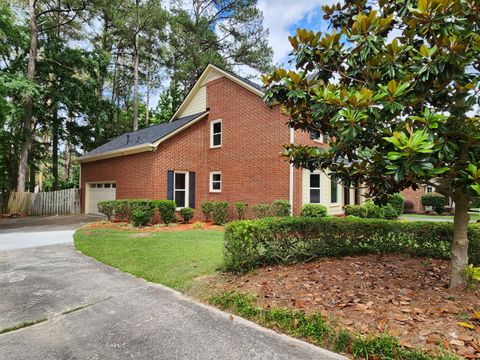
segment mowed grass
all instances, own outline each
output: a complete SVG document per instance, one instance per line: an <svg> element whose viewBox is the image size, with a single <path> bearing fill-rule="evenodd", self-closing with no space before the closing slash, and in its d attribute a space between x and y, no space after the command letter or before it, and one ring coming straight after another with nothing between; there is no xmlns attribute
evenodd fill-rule
<svg viewBox="0 0 480 360"><path fill-rule="evenodd" d="M223 246L223 231L207 230L177 231L169 231L146 233L96 228L84 228L78 230L74 236L75 245L83 254L93 257L99 261L149 281L162 284L182 291L188 289L194 279L199 276L211 274L222 268L223 262L222 250Z"/></svg>

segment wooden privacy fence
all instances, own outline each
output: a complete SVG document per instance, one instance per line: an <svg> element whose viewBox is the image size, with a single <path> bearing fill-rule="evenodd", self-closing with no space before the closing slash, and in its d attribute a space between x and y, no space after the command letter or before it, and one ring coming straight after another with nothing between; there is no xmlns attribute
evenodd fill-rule
<svg viewBox="0 0 480 360"><path fill-rule="evenodd" d="M57 191L49 192L32 193L26 192L11 192L8 200L8 204L5 213L13 214L14 213L18 213L30 215L59 215L80 214L80 189L67 189Z"/></svg>

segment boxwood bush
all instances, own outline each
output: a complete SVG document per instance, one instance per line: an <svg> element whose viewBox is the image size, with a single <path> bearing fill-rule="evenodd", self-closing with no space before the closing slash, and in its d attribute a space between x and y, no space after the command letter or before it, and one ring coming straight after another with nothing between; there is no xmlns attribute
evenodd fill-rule
<svg viewBox="0 0 480 360"><path fill-rule="evenodd" d="M283 217L290 216L290 209L291 207L289 201L285 200L274 200L270 206L271 212L273 216Z"/></svg>
<svg viewBox="0 0 480 360"><path fill-rule="evenodd" d="M214 203L210 201L203 201L200 208L203 213L205 218L205 222L208 222L210 219L214 207Z"/></svg>
<svg viewBox="0 0 480 360"><path fill-rule="evenodd" d="M213 223L216 225L222 225L226 223L228 218L228 210L229 206L228 202L224 201L221 201L217 202L213 202L212 214L211 212Z"/></svg>
<svg viewBox="0 0 480 360"><path fill-rule="evenodd" d="M340 218L330 217L318 218L296 217L287 217L282 219L270 218L255 220L236 221L226 225L224 240L224 256L227 269L236 272L245 272L260 266L272 264L290 264L312 260L323 257L334 257L360 255L374 253L404 253L412 256L450 259L453 224L445 222L404 222L374 219L364 219L353 217ZM480 264L480 226L475 224L469 226L469 263Z"/></svg>
<svg viewBox="0 0 480 360"><path fill-rule="evenodd" d="M185 207L185 208L180 209L180 214L183 220L183 222L184 224L188 224L193 217L195 210L189 207Z"/></svg>
<svg viewBox="0 0 480 360"><path fill-rule="evenodd" d="M154 202L155 206L158 210L161 218L164 223L167 224L173 223L177 221L176 212L176 205L175 201L171 200L155 200Z"/></svg>
<svg viewBox="0 0 480 360"><path fill-rule="evenodd" d="M247 210L248 204L244 202L235 202L235 207L239 221L245 219L245 215Z"/></svg>
<svg viewBox="0 0 480 360"><path fill-rule="evenodd" d="M421 200L422 205L425 206L429 206L433 207L433 210L439 214L443 213L445 211L446 199L443 195L433 192L432 193L428 193L424 195L422 195Z"/></svg>
<svg viewBox="0 0 480 360"><path fill-rule="evenodd" d="M113 219L115 212L115 201L99 201L97 205L99 212L105 215L106 215L108 221L110 221Z"/></svg>
<svg viewBox="0 0 480 360"><path fill-rule="evenodd" d="M132 222L135 227L144 226L148 225L151 221L154 214L155 208L155 202L151 200L130 200L129 203L131 210L131 218Z"/></svg>
<svg viewBox="0 0 480 360"><path fill-rule="evenodd" d="M268 204L254 204L252 207L253 216L258 219L264 218L268 216L270 211L270 205Z"/></svg>
<svg viewBox="0 0 480 360"><path fill-rule="evenodd" d="M302 209L301 214L302 217L319 218L328 216L327 215L327 209L324 205L318 204L305 204Z"/></svg>

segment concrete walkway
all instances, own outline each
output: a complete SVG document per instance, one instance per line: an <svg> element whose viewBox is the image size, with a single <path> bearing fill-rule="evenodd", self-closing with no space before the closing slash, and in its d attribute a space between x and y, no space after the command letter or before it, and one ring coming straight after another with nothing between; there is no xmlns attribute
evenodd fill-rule
<svg viewBox="0 0 480 360"><path fill-rule="evenodd" d="M168 288L150 283L109 267L81 254L70 243L0 252L0 330L39 321L37 324L0 334L0 354L2 359L215 359L346 359L338 355L260 327L239 317L233 317L216 309L195 302Z"/></svg>

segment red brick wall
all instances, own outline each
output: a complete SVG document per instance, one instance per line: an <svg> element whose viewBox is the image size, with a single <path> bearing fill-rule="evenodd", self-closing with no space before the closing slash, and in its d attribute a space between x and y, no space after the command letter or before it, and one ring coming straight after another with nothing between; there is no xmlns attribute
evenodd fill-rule
<svg viewBox="0 0 480 360"><path fill-rule="evenodd" d="M144 198L161 199L167 197L167 170L195 171L196 175L196 219L201 219L200 203L205 200L245 201L250 205L257 203L268 203L277 199L289 200L289 170L288 159L281 157L282 145L289 142L289 130L286 124L287 118L282 115L279 108L270 109L262 102L261 98L226 78L220 78L207 84L207 105L210 109L209 116L161 144L155 152L143 153L82 164L81 186L84 190L87 182L104 181L116 181L118 199L125 198ZM210 121L222 118L222 148L210 149ZM213 171L222 171L222 193L209 193L209 174ZM82 212L85 205L85 195L82 191Z"/></svg>
<svg viewBox="0 0 480 360"><path fill-rule="evenodd" d="M420 213L426 212L424 207L421 203L421 196L425 194L425 189L426 188L422 187L417 190L416 191L410 188L403 190L401 193L405 200L409 200L413 202L414 206L413 212Z"/></svg>

